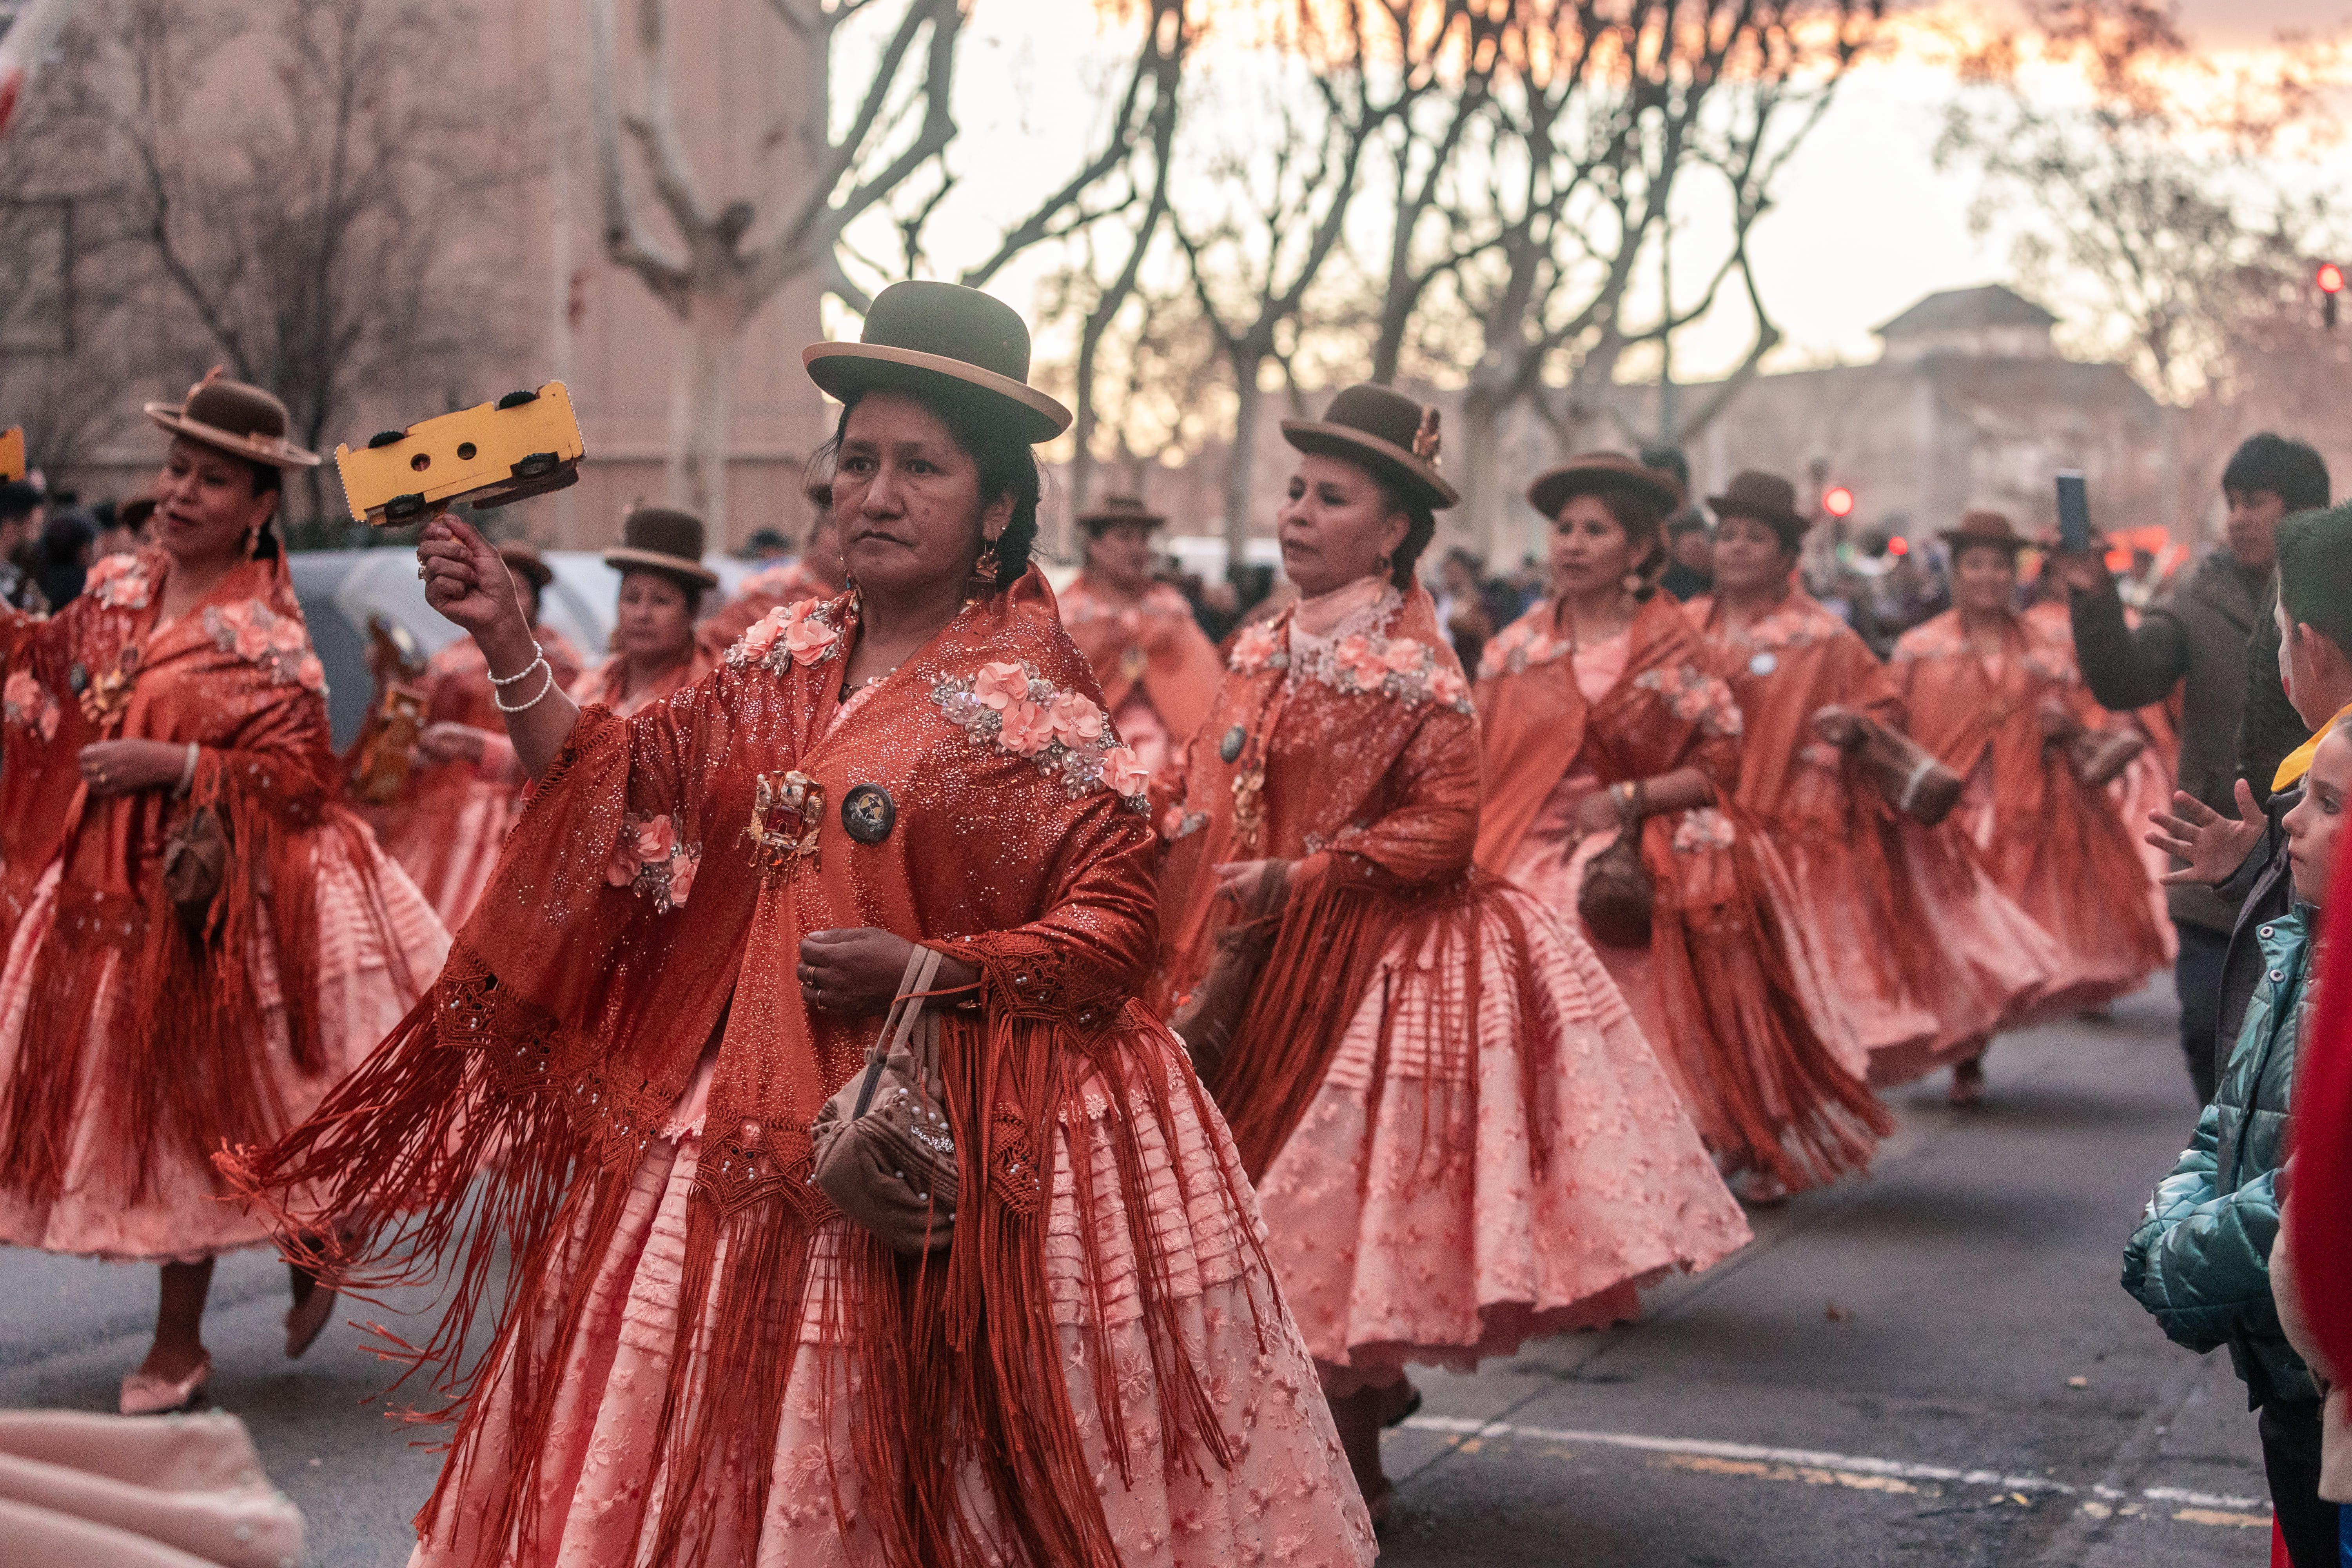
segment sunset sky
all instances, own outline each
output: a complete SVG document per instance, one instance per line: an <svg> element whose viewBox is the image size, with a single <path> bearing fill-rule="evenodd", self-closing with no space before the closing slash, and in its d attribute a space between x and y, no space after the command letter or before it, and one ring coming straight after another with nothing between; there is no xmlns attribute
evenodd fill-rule
<svg viewBox="0 0 2352 1568"><path fill-rule="evenodd" d="M1965 173L1938 174L1929 158L1942 110L1954 91L1950 78L1929 67L1895 58L1864 66L1841 87L1836 103L1790 169L1776 209L1759 223L1753 244L1767 296L1788 337L1781 362L1868 358L1877 352L1870 330L1930 290L2005 279L2009 273L2007 239L1972 237L1967 216L1974 184ZM1098 80L1108 49L1086 0L979 0L960 79L961 156L967 184L942 212L942 250L952 250L958 230L991 233L1032 194L1024 179L1042 181L1067 165L1092 104L1092 94L1072 84ZM2352 0L2189 0L2183 17L2194 43L2212 50L2261 50L2284 29L2343 33ZM1678 338L1678 355L1688 375L1730 362L1747 342L1745 320L1731 318ZM2352 184L2352 155L2340 153L2309 176L2336 185ZM999 286L1015 297L1034 283L1006 277Z"/></svg>

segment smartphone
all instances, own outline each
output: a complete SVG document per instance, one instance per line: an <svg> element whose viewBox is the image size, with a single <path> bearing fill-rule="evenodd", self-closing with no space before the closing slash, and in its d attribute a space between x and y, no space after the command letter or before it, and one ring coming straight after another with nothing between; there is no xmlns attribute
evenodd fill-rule
<svg viewBox="0 0 2352 1568"><path fill-rule="evenodd" d="M2091 527L2084 476L2079 471L2064 470L2057 473L2055 479L2060 548L2070 553L2084 553L2091 549Z"/></svg>

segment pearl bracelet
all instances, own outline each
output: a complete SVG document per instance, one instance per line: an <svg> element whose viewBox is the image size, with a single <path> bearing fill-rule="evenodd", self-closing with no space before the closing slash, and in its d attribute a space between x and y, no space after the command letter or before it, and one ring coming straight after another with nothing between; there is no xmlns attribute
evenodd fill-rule
<svg viewBox="0 0 2352 1568"><path fill-rule="evenodd" d="M544 662L543 649L533 638L534 659L515 674L506 678L488 677L492 688L502 689L524 679L541 664ZM551 679L551 667L550 673Z"/></svg>
<svg viewBox="0 0 2352 1568"><path fill-rule="evenodd" d="M495 691L493 695L493 705L503 714L518 714L535 707L551 694L555 686L552 669L541 655L522 671L503 684L510 684L528 675L535 668L545 669L545 679L541 687L533 697L517 705L509 706Z"/></svg>

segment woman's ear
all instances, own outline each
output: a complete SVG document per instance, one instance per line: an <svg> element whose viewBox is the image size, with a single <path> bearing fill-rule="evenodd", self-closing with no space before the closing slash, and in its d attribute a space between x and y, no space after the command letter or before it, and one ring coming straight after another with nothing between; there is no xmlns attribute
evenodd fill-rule
<svg viewBox="0 0 2352 1568"><path fill-rule="evenodd" d="M1009 526L1014 501L1011 492L1007 491L990 502L983 510L982 532L985 542L993 542L1000 539Z"/></svg>

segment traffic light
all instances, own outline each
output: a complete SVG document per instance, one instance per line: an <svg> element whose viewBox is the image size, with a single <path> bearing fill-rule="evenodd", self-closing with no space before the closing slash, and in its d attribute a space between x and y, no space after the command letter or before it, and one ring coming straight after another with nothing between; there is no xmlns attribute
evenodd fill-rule
<svg viewBox="0 0 2352 1568"><path fill-rule="evenodd" d="M2326 262L2318 267L2315 281L2323 296L2323 322L2329 331L2335 330L2337 319L2337 298L2344 289L2346 279L2342 267L2333 262Z"/></svg>
<svg viewBox="0 0 2352 1568"><path fill-rule="evenodd" d="M1831 517L1842 520L1852 514L1855 507L1855 498L1852 490L1840 484L1825 490L1822 498L1822 510Z"/></svg>
<svg viewBox="0 0 2352 1568"><path fill-rule="evenodd" d="M1887 547L1888 555L1898 557L1907 555L1909 548L1906 539L1899 535L1889 537Z"/></svg>

